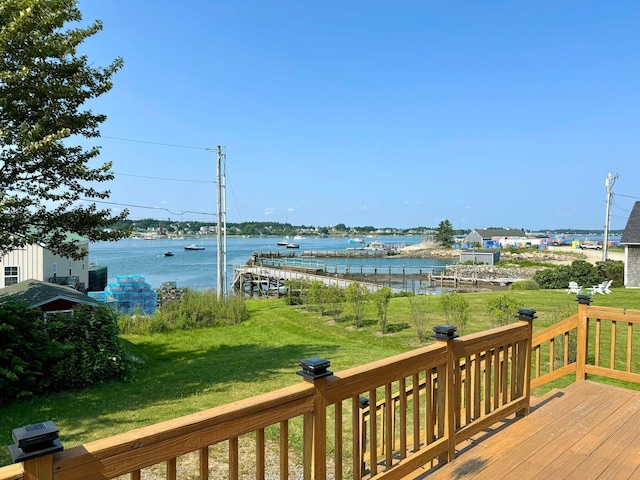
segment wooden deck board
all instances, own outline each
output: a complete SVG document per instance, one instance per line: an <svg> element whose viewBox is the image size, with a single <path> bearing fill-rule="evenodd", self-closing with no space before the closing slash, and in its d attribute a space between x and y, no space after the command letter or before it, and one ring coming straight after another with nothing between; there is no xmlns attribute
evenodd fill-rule
<svg viewBox="0 0 640 480"><path fill-rule="evenodd" d="M431 472L416 472L413 478L462 480L467 478L480 479L513 478L520 480L531 478L573 478L584 480L599 478L640 478L640 392L586 381L573 384L562 391L556 392L533 403L532 412L527 417L516 420L508 420L459 448L455 461Z"/></svg>

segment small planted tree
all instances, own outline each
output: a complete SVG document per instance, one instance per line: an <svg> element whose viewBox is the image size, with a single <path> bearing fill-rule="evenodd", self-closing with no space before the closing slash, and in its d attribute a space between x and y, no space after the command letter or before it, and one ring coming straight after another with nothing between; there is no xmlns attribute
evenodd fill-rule
<svg viewBox="0 0 640 480"><path fill-rule="evenodd" d="M470 317L470 306L468 302L460 293L454 292L440 295L440 303L442 307L445 321L449 325L456 326L460 335L464 335L464 331Z"/></svg>
<svg viewBox="0 0 640 480"><path fill-rule="evenodd" d="M390 301L393 295L391 289L387 287L383 287L373 294L372 299L376 309L382 335L386 333L387 313Z"/></svg>
<svg viewBox="0 0 640 480"><path fill-rule="evenodd" d="M494 326L503 326L508 324L514 322L519 309L523 307L522 303L512 296L504 294L490 299L487 303L487 312L491 315Z"/></svg>
<svg viewBox="0 0 640 480"><path fill-rule="evenodd" d="M428 295L419 295L417 296L413 296L408 298L412 321L416 330L417 338L421 343L426 340L428 323Z"/></svg>
<svg viewBox="0 0 640 480"><path fill-rule="evenodd" d="M324 315L325 313L324 303L325 299L324 291L326 287L322 282L318 281L313 281L310 286L308 293L308 304L311 309L314 309Z"/></svg>
<svg viewBox="0 0 640 480"><path fill-rule="evenodd" d="M345 298L346 298L344 289L336 285L330 285L324 289L324 302L326 306L327 313L333 317L335 321L338 321L344 309L345 303Z"/></svg>
<svg viewBox="0 0 640 480"><path fill-rule="evenodd" d="M346 303L352 316L356 328L360 328L364 317L365 309L369 301L370 294L367 288L358 282L354 282L349 285L346 290Z"/></svg>

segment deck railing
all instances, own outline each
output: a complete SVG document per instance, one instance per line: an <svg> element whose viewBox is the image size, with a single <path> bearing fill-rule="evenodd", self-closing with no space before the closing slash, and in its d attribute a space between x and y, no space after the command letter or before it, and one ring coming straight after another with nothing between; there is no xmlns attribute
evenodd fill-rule
<svg viewBox="0 0 640 480"><path fill-rule="evenodd" d="M589 306L588 300L579 298L578 314L532 336L533 309L520 309L518 323L458 338L455 327L435 327L435 344L338 373L330 373L328 361L314 358L301 361L303 381L297 385L89 443L52 454L35 457L0 470L0 480L142 479L151 469L158 478L177 479L185 457L191 458L190 468L202 479L215 478L393 479L400 479L454 459L456 445L504 418L528 413L531 387L570 373L584 379L587 373L640 382L632 354L633 324L640 323L640 312ZM618 330L626 330L627 338L618 340ZM617 323L626 323L627 329L617 329ZM211 470L225 464L224 472Z"/></svg>
<svg viewBox="0 0 640 480"><path fill-rule="evenodd" d="M633 344L638 345L640 341L640 330L635 325L640 324L640 311L590 305L591 298L587 295L578 295L578 313L533 335L533 361L531 386L536 387L567 375L575 375L576 380L583 380L589 375L605 377L640 384L640 353L634 354Z"/></svg>

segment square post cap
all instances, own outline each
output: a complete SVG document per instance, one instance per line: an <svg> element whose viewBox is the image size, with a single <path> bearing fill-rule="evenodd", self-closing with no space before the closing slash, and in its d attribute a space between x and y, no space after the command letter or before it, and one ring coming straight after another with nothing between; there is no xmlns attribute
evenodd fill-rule
<svg viewBox="0 0 640 480"><path fill-rule="evenodd" d="M59 430L53 421L46 421L13 429L12 434L15 444L8 446L11 457L14 463L23 462L30 459L35 458L64 450L58 438Z"/></svg>
<svg viewBox="0 0 640 480"><path fill-rule="evenodd" d="M529 320L531 321L539 317L535 316L536 310L529 308L522 308L518 310L518 314L514 316L521 320Z"/></svg>
<svg viewBox="0 0 640 480"><path fill-rule="evenodd" d="M440 340L446 340L453 339L459 337L459 335L455 333L458 328L454 326L444 325L433 327L434 335L431 337Z"/></svg>
<svg viewBox="0 0 640 480"><path fill-rule="evenodd" d="M591 301L591 296L587 294L579 294L575 297L577 297L576 301L580 304L583 304L590 305Z"/></svg>
<svg viewBox="0 0 640 480"><path fill-rule="evenodd" d="M331 375L334 372L327 370L331 363L327 360L313 356L312 358L304 359L299 362L299 366L303 368L296 373L302 376L306 379L313 380Z"/></svg>

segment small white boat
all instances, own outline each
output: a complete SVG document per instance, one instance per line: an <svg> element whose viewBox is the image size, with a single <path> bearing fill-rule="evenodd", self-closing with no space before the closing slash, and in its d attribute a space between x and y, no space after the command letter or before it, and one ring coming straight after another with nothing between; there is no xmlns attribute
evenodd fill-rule
<svg viewBox="0 0 640 480"><path fill-rule="evenodd" d="M187 250L205 250L205 247L203 246L199 246L195 244L190 244L192 245L185 246L184 249Z"/></svg>
<svg viewBox="0 0 640 480"><path fill-rule="evenodd" d="M291 243L287 243L286 246L286 248L291 249L295 249L299 248L299 244Z"/></svg>

